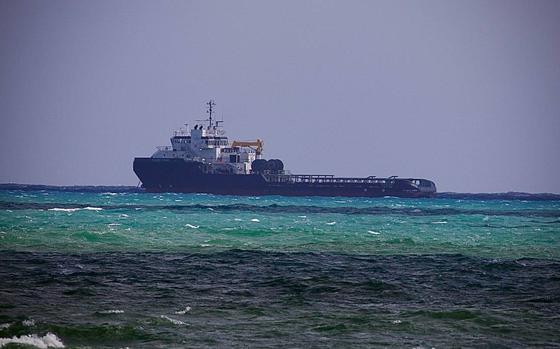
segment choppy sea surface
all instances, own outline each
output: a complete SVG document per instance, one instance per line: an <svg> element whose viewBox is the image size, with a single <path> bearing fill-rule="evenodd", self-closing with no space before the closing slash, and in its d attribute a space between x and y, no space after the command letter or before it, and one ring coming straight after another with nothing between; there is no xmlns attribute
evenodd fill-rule
<svg viewBox="0 0 560 349"><path fill-rule="evenodd" d="M407 199L395 198L249 197L179 194L12 189L0 191L0 347L133 348L236 347L442 348L457 347L490 348L520 348L533 347L560 348L560 200Z"/></svg>

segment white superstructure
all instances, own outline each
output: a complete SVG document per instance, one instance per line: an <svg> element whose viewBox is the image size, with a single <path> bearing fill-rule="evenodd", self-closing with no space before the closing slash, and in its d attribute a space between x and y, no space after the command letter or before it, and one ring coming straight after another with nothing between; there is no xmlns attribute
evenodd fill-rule
<svg viewBox="0 0 560 349"><path fill-rule="evenodd" d="M178 158L187 161L196 161L204 163L211 167L213 173L248 174L251 172L251 164L255 159L259 159L262 152L263 141L259 140L242 142L244 141L239 141L229 142L222 125L223 121L214 121L212 117L214 103L211 99L207 104L209 117L208 119L198 121L209 122L206 125L198 124L189 129L188 124L186 124L184 129L177 130L171 138L171 146L162 146L158 147L156 152L150 157L155 158Z"/></svg>

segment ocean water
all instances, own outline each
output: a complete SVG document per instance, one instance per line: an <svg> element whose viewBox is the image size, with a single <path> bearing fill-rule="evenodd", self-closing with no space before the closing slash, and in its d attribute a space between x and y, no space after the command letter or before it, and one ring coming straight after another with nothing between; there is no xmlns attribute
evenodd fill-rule
<svg viewBox="0 0 560 349"><path fill-rule="evenodd" d="M236 347L444 348L455 347L495 348L560 347L560 201L491 200L440 198L436 199L281 197L248 197L180 194L10 189L0 191L0 347L135 348Z"/></svg>

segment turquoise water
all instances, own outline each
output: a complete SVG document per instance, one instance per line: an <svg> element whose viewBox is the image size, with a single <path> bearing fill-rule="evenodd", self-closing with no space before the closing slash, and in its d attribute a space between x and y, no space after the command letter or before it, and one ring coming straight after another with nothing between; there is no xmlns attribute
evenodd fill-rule
<svg viewBox="0 0 560 349"><path fill-rule="evenodd" d="M559 296L560 292L560 201L421 199L382 198L248 197L184 194L112 193L0 190L0 279L0 345L18 342L85 347L296 347L307 346L374 347L427 347L472 346L495 347L560 346Z"/></svg>
<svg viewBox="0 0 560 349"><path fill-rule="evenodd" d="M72 251L78 248L84 251L166 251L212 252L233 249L251 249L288 252L335 252L357 254L461 253L466 255L502 258L560 258L560 201L485 201L465 200L384 198L380 199L348 198L323 198L249 197L201 195L121 193L6 192L0 192L0 202L17 203L21 206L0 210L0 241L4 249L32 251Z"/></svg>

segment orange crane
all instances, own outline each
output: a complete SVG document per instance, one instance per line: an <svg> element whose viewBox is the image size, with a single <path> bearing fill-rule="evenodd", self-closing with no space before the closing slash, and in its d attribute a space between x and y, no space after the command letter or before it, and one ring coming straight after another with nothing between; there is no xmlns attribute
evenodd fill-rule
<svg viewBox="0 0 560 349"><path fill-rule="evenodd" d="M258 139L255 141L233 141L231 146L234 147L250 147L256 150L256 155L260 155L262 154L264 142L262 140Z"/></svg>

